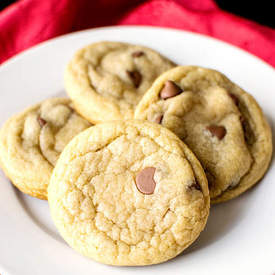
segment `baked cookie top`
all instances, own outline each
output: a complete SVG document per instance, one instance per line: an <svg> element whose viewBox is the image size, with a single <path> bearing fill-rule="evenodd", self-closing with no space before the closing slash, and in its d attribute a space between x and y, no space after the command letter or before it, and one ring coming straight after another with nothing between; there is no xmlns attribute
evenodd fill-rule
<svg viewBox="0 0 275 275"><path fill-rule="evenodd" d="M76 135L91 125L89 122L77 114L72 108L72 104L70 100L65 98L52 98L35 105L12 117L5 123L0 132L0 157L1 165L5 173L20 190L32 196L47 200L47 188L53 168L61 152L67 143Z"/></svg>
<svg viewBox="0 0 275 275"><path fill-rule="evenodd" d="M77 110L81 114L87 119L94 123L111 120L121 120L133 117L134 108L144 94L150 87L153 82L160 74L174 66L172 62L155 51L146 47L117 42L99 42L87 46L77 52L67 66L65 73L65 87Z"/></svg>
<svg viewBox="0 0 275 275"><path fill-rule="evenodd" d="M213 70L192 66L182 66L170 70L162 75L157 79L136 108L135 118L147 120L161 124L174 132L186 143L199 159L205 170L209 183L211 202L219 202L228 200L239 195L258 181L264 174L268 166L272 152L271 132L267 122L260 108L252 96L245 92L222 74Z"/></svg>
<svg viewBox="0 0 275 275"><path fill-rule="evenodd" d="M113 265L146 265L159 263L176 256L194 241L205 226L209 211L209 196L207 182L204 172L200 164L191 151L171 132L165 128L152 123L139 121L117 121L99 124L83 132L71 141L62 153L53 172L48 191L48 199L52 217L63 238L75 249L82 254L102 263Z"/></svg>

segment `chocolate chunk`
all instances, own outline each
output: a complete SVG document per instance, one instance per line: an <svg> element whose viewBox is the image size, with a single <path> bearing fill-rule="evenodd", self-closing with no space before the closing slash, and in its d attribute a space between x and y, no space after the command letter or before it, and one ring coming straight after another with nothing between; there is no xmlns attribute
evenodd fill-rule
<svg viewBox="0 0 275 275"><path fill-rule="evenodd" d="M154 180L154 175L156 168L152 167L146 167L137 174L136 179L136 185L138 190L142 193L148 195L153 194L155 189L156 183Z"/></svg>
<svg viewBox="0 0 275 275"><path fill-rule="evenodd" d="M190 190L197 190L201 191L201 187L200 186L196 181L192 181L191 183L187 185L187 189Z"/></svg>
<svg viewBox="0 0 275 275"><path fill-rule="evenodd" d="M232 99L236 106L237 105L238 106L239 101L236 95L235 95L231 93L229 93L229 95Z"/></svg>
<svg viewBox="0 0 275 275"><path fill-rule="evenodd" d="M142 51L137 51L132 53L132 57L137 58L142 56L143 54L144 56L144 52Z"/></svg>
<svg viewBox="0 0 275 275"><path fill-rule="evenodd" d="M166 81L164 86L160 92L160 95L161 99L167 99L175 96L183 92L183 90L176 84L172 81L168 80L169 81Z"/></svg>
<svg viewBox="0 0 275 275"><path fill-rule="evenodd" d="M161 124L162 123L163 115L159 114L159 115L155 117L154 122L158 124Z"/></svg>
<svg viewBox="0 0 275 275"><path fill-rule="evenodd" d="M132 81L135 87L138 88L141 82L142 78L141 74L137 71L136 70L132 71L127 70L127 73L128 75Z"/></svg>
<svg viewBox="0 0 275 275"><path fill-rule="evenodd" d="M207 131L208 130L211 132L212 136L216 136L219 140L223 139L226 134L226 130L225 127L221 126L213 125L211 125L207 127Z"/></svg>
<svg viewBox="0 0 275 275"><path fill-rule="evenodd" d="M37 120L41 128L48 122L42 118L39 116L38 115Z"/></svg>

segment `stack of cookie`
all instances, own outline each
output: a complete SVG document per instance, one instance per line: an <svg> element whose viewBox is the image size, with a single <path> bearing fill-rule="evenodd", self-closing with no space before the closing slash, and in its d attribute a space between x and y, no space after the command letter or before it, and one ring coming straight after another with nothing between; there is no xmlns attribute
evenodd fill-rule
<svg viewBox="0 0 275 275"><path fill-rule="evenodd" d="M214 203L224 202L241 194L261 179L268 168L272 152L272 141L270 128L260 108L254 98L217 71L193 66L178 66L153 50L145 47L115 42L100 42L88 46L77 52L68 65L65 74L65 86L70 99L54 98L33 106L9 119L0 130L0 163L5 173L22 192L41 199L48 199L52 217L60 233L70 246L84 255L100 262L113 265L146 265L160 263L175 257L191 244L205 227L209 213L210 200Z"/></svg>

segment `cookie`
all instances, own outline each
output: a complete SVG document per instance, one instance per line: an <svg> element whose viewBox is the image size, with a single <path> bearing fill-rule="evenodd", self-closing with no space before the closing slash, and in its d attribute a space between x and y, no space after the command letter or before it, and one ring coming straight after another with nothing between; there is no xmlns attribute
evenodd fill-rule
<svg viewBox="0 0 275 275"><path fill-rule="evenodd" d="M155 51L146 47L124 43L114 42L100 42L89 45L78 51L68 65L65 72L65 85L67 93L74 103L76 110L88 120L93 123L97 123L110 120L119 120L128 119L133 117L134 109L136 105L142 97L145 92L149 89L155 78L165 71L173 67L173 63Z"/></svg>
<svg viewBox="0 0 275 275"><path fill-rule="evenodd" d="M48 190L48 199L52 217L59 231L68 244L82 254L99 262L111 265L147 265L160 263L176 256L192 243L204 228L208 215L210 201L206 177L200 164L191 151L168 129L152 123L132 120L108 122L96 125L81 133L68 144L62 153L54 169Z"/></svg>
<svg viewBox="0 0 275 275"><path fill-rule="evenodd" d="M52 98L35 105L12 117L5 123L0 132L0 163L5 173L15 186L23 192L37 198L43 199L47 199L47 189L53 168L61 152L67 143L76 135L91 125L88 121L78 115L72 108L72 104L70 100L65 98Z"/></svg>
<svg viewBox="0 0 275 275"><path fill-rule="evenodd" d="M134 118L152 121L166 127L178 135L189 147L195 154L204 168L208 179L211 202L215 203L229 200L241 194L261 179L268 168L272 153L272 141L270 128L260 108L253 97L244 91L222 74L213 70L192 66L183 66L172 69L160 76L145 95L137 107Z"/></svg>

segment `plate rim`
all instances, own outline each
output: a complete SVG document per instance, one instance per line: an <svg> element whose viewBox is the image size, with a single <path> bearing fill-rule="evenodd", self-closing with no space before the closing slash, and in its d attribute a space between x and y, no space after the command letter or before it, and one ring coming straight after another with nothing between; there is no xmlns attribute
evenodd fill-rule
<svg viewBox="0 0 275 275"><path fill-rule="evenodd" d="M161 31L162 30L175 32L182 33L182 32L191 35L214 41L223 45L230 48L241 51L243 54L247 55L266 66L270 69L275 73L275 67L274 67L266 61L254 54L250 52L245 50L238 46L211 36L204 34L187 30L180 29L169 27L164 27L145 25L116 25L114 26L108 26L98 27L81 30L60 35L57 36L38 43L14 55L10 58L4 61L0 66L0 74L2 69L17 61L19 59L23 57L34 50L36 50L49 44L55 41L61 40L65 38L79 35L83 33L95 31L119 29L146 29L157 30Z"/></svg>

